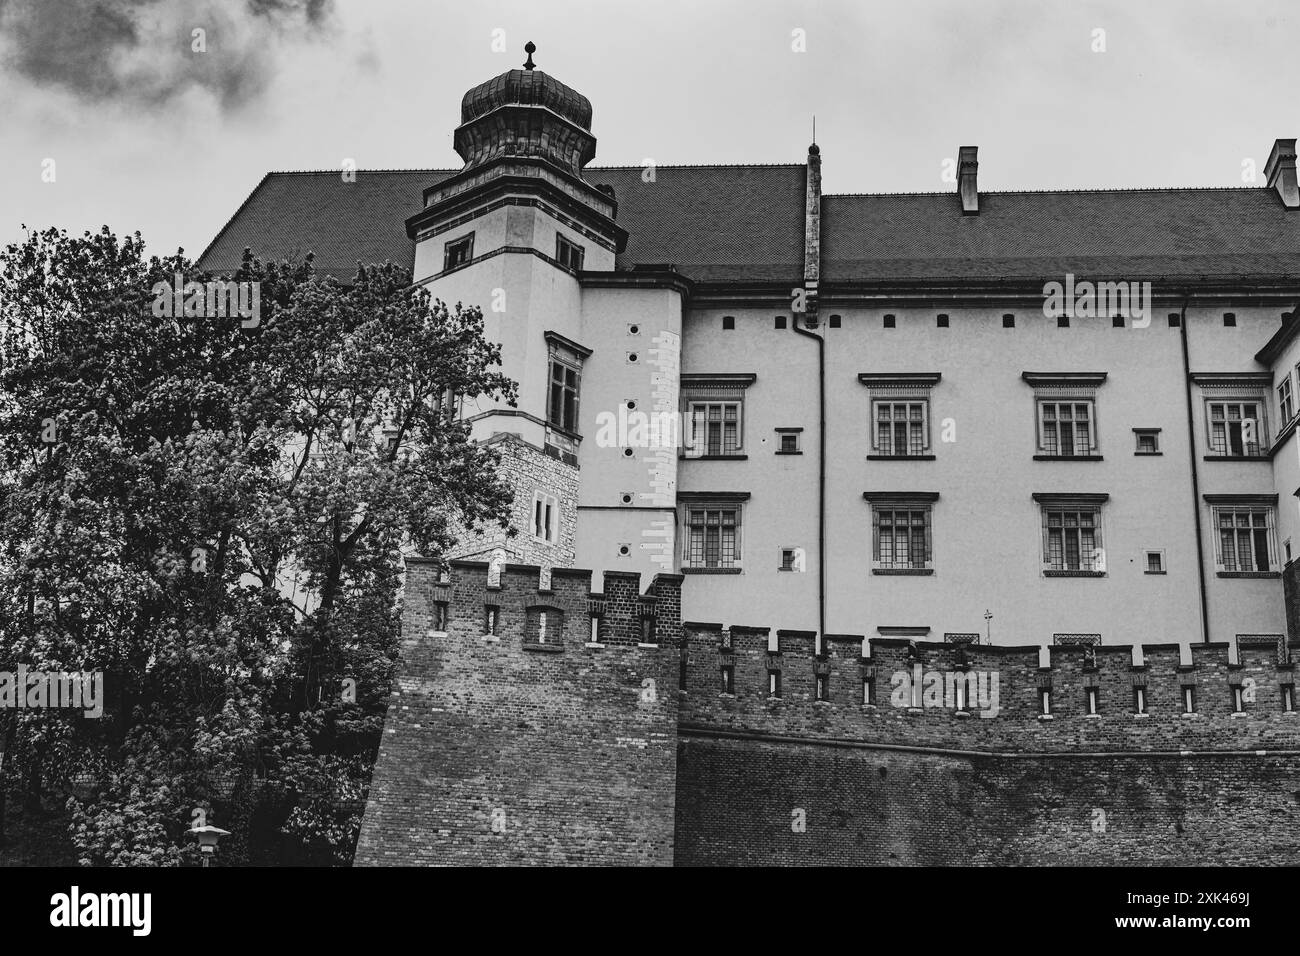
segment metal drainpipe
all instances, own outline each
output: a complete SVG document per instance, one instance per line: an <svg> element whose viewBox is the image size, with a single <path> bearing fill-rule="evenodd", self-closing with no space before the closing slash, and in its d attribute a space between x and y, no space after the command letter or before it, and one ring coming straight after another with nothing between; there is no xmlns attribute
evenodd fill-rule
<svg viewBox="0 0 1300 956"><path fill-rule="evenodd" d="M794 331L815 340L818 345L819 401L819 424L818 461L819 476L818 527L819 628L816 640L815 652L819 657L824 651L824 639L826 623L826 581L825 460L825 342L824 337L798 326L798 314L792 317L791 327Z"/></svg>
<svg viewBox="0 0 1300 956"><path fill-rule="evenodd" d="M1197 561L1203 643L1210 643L1210 637L1202 523L1201 516L1194 416L1194 404L1190 366L1186 316L1190 295L1184 293L1180 316L1180 335L1185 383L1187 417L1197 552Z"/></svg>

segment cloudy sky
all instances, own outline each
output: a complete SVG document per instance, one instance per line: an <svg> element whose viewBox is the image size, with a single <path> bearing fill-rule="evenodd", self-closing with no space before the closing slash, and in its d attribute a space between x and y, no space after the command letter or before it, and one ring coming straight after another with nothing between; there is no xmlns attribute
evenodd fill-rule
<svg viewBox="0 0 1300 956"><path fill-rule="evenodd" d="M537 64L593 101L598 165L802 162L814 113L829 193L953 190L940 176L960 145L978 145L982 189L1242 185L1252 160L1260 175L1273 139L1299 136L1300 10L1282 0L1124 0L1112 3L1047 0L905 0L887 3L730 0L451 2L444 0L0 0L0 243L19 238L23 225L140 231L156 253L181 247L196 257L267 170L336 169L349 157L361 168L460 167L450 139L467 88L522 62L524 42L535 41Z"/></svg>

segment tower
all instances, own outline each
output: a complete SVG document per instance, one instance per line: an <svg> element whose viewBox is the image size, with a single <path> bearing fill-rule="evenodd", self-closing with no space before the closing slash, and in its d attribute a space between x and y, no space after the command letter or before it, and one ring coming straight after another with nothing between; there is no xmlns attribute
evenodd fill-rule
<svg viewBox="0 0 1300 956"><path fill-rule="evenodd" d="M423 191L423 208L406 221L407 233L415 243L414 278L441 301L481 307L486 337L502 346L502 371L519 385L516 407L475 395L460 398L460 415L471 423L474 440L499 444L503 473L514 489L513 525L519 533L511 539L493 529L465 539L453 555L554 567L581 565L653 574L669 570L675 531L676 434L666 450L625 425L630 410L676 420L683 282L656 269L616 270L616 257L625 249L629 235L616 223L617 201L612 186L593 183L583 172L596 153L590 100L535 67L529 42L527 62L467 91L453 143L464 164L460 171Z"/></svg>

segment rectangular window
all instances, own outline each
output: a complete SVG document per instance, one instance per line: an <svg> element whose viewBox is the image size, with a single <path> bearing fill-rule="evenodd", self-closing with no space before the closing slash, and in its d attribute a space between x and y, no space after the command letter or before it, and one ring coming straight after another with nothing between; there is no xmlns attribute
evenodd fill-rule
<svg viewBox="0 0 1300 956"><path fill-rule="evenodd" d="M641 627L640 643L644 644L657 644L656 634L655 617L646 615L640 619Z"/></svg>
<svg viewBox="0 0 1300 956"><path fill-rule="evenodd" d="M583 266L584 251L583 247L572 242L563 236L557 233L557 245L556 258L561 266L578 271L582 270Z"/></svg>
<svg viewBox="0 0 1300 956"><path fill-rule="evenodd" d="M1164 559L1164 555L1162 551L1146 551L1146 573L1151 574L1165 574Z"/></svg>
<svg viewBox="0 0 1300 956"><path fill-rule="evenodd" d="M1267 451L1267 442L1259 402L1245 401L1221 402L1207 402L1210 454L1222 456L1258 456Z"/></svg>
<svg viewBox="0 0 1300 956"><path fill-rule="evenodd" d="M1098 688L1090 687L1086 689L1086 700L1087 714L1094 715L1098 714L1099 702L1099 693Z"/></svg>
<svg viewBox="0 0 1300 956"><path fill-rule="evenodd" d="M793 571L795 562L795 549L781 549L781 561L779 571Z"/></svg>
<svg viewBox="0 0 1300 956"><path fill-rule="evenodd" d="M1232 690L1233 710L1234 713L1240 713L1244 712L1243 697L1244 697L1242 685L1233 685L1231 689Z"/></svg>
<svg viewBox="0 0 1300 956"><path fill-rule="evenodd" d="M725 694L734 694L734 666L730 665L725 665L721 667L721 692Z"/></svg>
<svg viewBox="0 0 1300 956"><path fill-rule="evenodd" d="M499 607L488 605L485 610L484 635L498 636L499 614Z"/></svg>
<svg viewBox="0 0 1300 956"><path fill-rule="evenodd" d="M877 400L873 402L874 408L874 436L873 451L877 454L887 456L905 456L926 454L929 448L928 425L928 400L895 401Z"/></svg>
<svg viewBox="0 0 1300 956"><path fill-rule="evenodd" d="M1279 403L1279 428L1284 427L1290 420L1294 413L1294 406L1291 376L1289 370L1277 388Z"/></svg>
<svg viewBox="0 0 1300 956"><path fill-rule="evenodd" d="M799 433L795 432L781 432L779 436L780 443L779 448L779 452L783 454L793 454L799 452Z"/></svg>
<svg viewBox="0 0 1300 956"><path fill-rule="evenodd" d="M691 456L721 456L738 454L741 447L741 402L690 402L689 407L691 425L690 450Z"/></svg>
<svg viewBox="0 0 1300 956"><path fill-rule="evenodd" d="M578 428L579 373L577 368L564 362L552 360L551 365L548 421L553 426L571 432L577 432Z"/></svg>
<svg viewBox="0 0 1300 956"><path fill-rule="evenodd" d="M597 614L592 614L589 619L590 623L590 633L589 642L595 644L600 643L599 638L599 633L601 616Z"/></svg>
<svg viewBox="0 0 1300 956"><path fill-rule="evenodd" d="M772 669L768 671L768 686L769 697L778 698L782 697L781 690L781 670Z"/></svg>
<svg viewBox="0 0 1300 956"><path fill-rule="evenodd" d="M1052 571L1081 571L1096 572L1105 570L1100 523L1100 507L1066 507L1044 506L1045 544L1044 565Z"/></svg>
<svg viewBox="0 0 1300 956"><path fill-rule="evenodd" d="M1138 714L1146 714L1146 687L1138 686L1134 688L1134 712Z"/></svg>
<svg viewBox="0 0 1300 956"><path fill-rule="evenodd" d="M816 675L815 684L815 699L818 701L828 701L828 677L825 675Z"/></svg>
<svg viewBox="0 0 1300 956"><path fill-rule="evenodd" d="M735 506L714 508L702 507L688 507L686 513L686 542L685 565L690 568L711 569L739 568L740 564L740 508Z"/></svg>
<svg viewBox="0 0 1300 956"><path fill-rule="evenodd" d="M533 503L533 522L532 533L534 538L554 544L558 539L558 524L559 514L558 501L555 497L540 492L536 492Z"/></svg>
<svg viewBox="0 0 1300 956"><path fill-rule="evenodd" d="M1182 690L1184 713L1195 713L1195 689L1193 685L1185 685Z"/></svg>
<svg viewBox="0 0 1300 956"><path fill-rule="evenodd" d="M1050 688L1040 688L1040 712L1044 715L1051 715L1051 692Z"/></svg>
<svg viewBox="0 0 1300 956"><path fill-rule="evenodd" d="M1134 429L1136 445L1135 454L1140 455L1154 455L1160 453L1159 442L1159 429Z"/></svg>
<svg viewBox="0 0 1300 956"><path fill-rule="evenodd" d="M870 679L864 679L863 684L863 705L875 705L875 688L874 681Z"/></svg>
<svg viewBox="0 0 1300 956"><path fill-rule="evenodd" d="M1220 570L1226 572L1267 572L1275 570L1273 538L1273 508L1266 507L1215 507L1215 528L1218 532L1216 556Z"/></svg>
<svg viewBox="0 0 1300 956"><path fill-rule="evenodd" d="M1063 457L1088 456L1096 453L1095 409L1093 400L1075 400L1071 401L1042 401L1038 402L1039 414L1040 450L1043 455Z"/></svg>
<svg viewBox="0 0 1300 956"><path fill-rule="evenodd" d="M931 511L930 507L896 508L881 506L873 506L873 529L874 547L873 560L878 568L890 570L925 569L931 565Z"/></svg>
<svg viewBox="0 0 1300 956"><path fill-rule="evenodd" d="M447 632L449 613L449 602L441 601L434 602L433 629L440 632Z"/></svg>
<svg viewBox="0 0 1300 956"><path fill-rule="evenodd" d="M1294 710L1294 700L1293 696L1294 690L1293 685L1288 684L1281 687L1282 693L1282 704L1284 712L1290 712Z"/></svg>
<svg viewBox="0 0 1300 956"><path fill-rule="evenodd" d="M469 262L472 257L474 234L470 233L469 235L447 242L444 247L444 271L451 269Z"/></svg>

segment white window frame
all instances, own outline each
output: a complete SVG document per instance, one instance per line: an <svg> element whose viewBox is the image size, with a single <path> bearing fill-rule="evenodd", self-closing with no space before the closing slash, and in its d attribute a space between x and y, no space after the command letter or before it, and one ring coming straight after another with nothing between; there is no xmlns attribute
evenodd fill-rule
<svg viewBox="0 0 1300 956"><path fill-rule="evenodd" d="M682 568L703 571L733 571L743 568L743 537L744 509L742 501L699 501L683 502ZM708 529L714 526L710 517L710 513L717 513L718 555L715 564L708 563ZM700 551L704 556L699 563L692 560L693 535L697 527L702 527L705 539ZM732 558L725 564L723 557L723 533L729 526L732 531ZM734 512L734 519L728 527L724 514ZM696 513L704 514L703 523L693 520Z"/></svg>
<svg viewBox="0 0 1300 956"><path fill-rule="evenodd" d="M1221 573L1279 573L1281 569L1277 543L1276 506L1269 504L1243 502L1234 504L1212 504L1211 509L1212 527L1214 539L1216 570ZM1258 560L1254 533L1250 534L1251 546L1247 551L1252 567L1241 567L1240 532L1244 531L1253 532L1260 529L1265 532L1269 566L1263 569L1256 567ZM1233 560L1229 561L1223 546L1223 530L1231 530L1234 544ZM1223 528L1220 523L1225 513L1233 515L1232 529ZM1236 515L1250 515L1249 525L1239 526ZM1263 512L1263 525L1254 524L1254 516Z"/></svg>
<svg viewBox="0 0 1300 956"><path fill-rule="evenodd" d="M687 414L688 432L686 436L686 455L691 458L708 457L729 457L744 454L743 434L744 416L744 398L706 399L691 399L687 404ZM708 418L712 407L719 407L719 449L716 455L709 452L709 425L714 423ZM735 408L735 444L733 450L725 450L725 426L729 423L726 417L728 408ZM702 434L697 428L697 409L700 413L704 426Z"/></svg>
<svg viewBox="0 0 1300 956"><path fill-rule="evenodd" d="M1040 562L1044 573L1053 576L1106 574L1104 519L1106 496L1072 498L1066 495L1059 496L1049 495L1038 499L1042 529ZM1076 552L1078 556L1078 567L1072 567L1069 563L1070 550L1068 533L1071 529L1077 532ZM1061 560L1059 565L1053 562L1053 531L1060 531ZM1087 529L1092 531L1091 547L1085 549L1084 533ZM1084 522L1083 515L1091 515L1092 520L1090 528ZM1059 523L1053 524L1053 515L1060 515ZM1077 518L1073 524L1069 523L1070 516Z"/></svg>
<svg viewBox="0 0 1300 956"><path fill-rule="evenodd" d="M871 399L871 443L872 453L879 456L900 457L931 454L930 429L929 395L890 396L882 395ZM894 428L900 421L893 413L896 406L906 407L907 418L901 420L907 424L907 448L903 451L898 451L893 440ZM881 406L890 406L889 423L891 440L887 452L882 439L880 411ZM913 449L912 424L919 424L921 444L919 449ZM911 406L920 406L921 416L918 422L911 418Z"/></svg>
<svg viewBox="0 0 1300 956"><path fill-rule="evenodd" d="M1100 454L1099 449L1096 400L1093 396L1056 396L1038 395L1035 400L1036 408L1038 455L1064 458L1092 456ZM1079 405L1086 409L1088 432L1088 444L1081 450L1078 436L1073 426L1085 420L1077 417ZM1071 423L1071 451L1067 454L1060 450L1061 425L1067 422ZM1049 424L1047 417L1047 406L1052 406L1052 419L1050 423L1054 434L1056 450L1051 450L1048 445ZM1061 416L1061 406L1070 406L1070 416L1067 420Z"/></svg>
<svg viewBox="0 0 1300 956"><path fill-rule="evenodd" d="M533 539L552 544L558 543L559 538L560 512L558 498L538 490L534 496L530 520ZM539 535L539 525L542 531Z"/></svg>
<svg viewBox="0 0 1300 956"><path fill-rule="evenodd" d="M927 501L901 502L872 502L872 570L897 571L909 571L932 570L934 566L933 529L933 504ZM907 560L904 564L894 559L898 556L898 524L896 518L891 525L891 539L894 543L890 561L883 559L884 537L882 533L881 517L883 513L912 515L918 513L922 515L921 533L923 542L923 560L917 561L913 554L915 537L912 532L914 519L908 517Z"/></svg>
<svg viewBox="0 0 1300 956"><path fill-rule="evenodd" d="M1255 451L1251 452L1248 445L1241 438L1242 457L1265 457L1270 448L1267 421L1267 402L1258 395L1248 396L1206 397L1205 404L1207 454L1216 457L1238 457L1233 451L1230 425L1246 421L1245 406L1253 406L1256 410L1256 436ZM1216 447L1214 429L1216 423L1224 424L1224 445L1222 450ZM1229 411L1234 405L1240 408L1240 418L1228 419ZM1217 420L1213 417L1215 406L1223 406L1223 417Z"/></svg>
<svg viewBox="0 0 1300 956"><path fill-rule="evenodd" d="M1288 368L1277 388L1279 403L1279 428L1285 428L1295 414L1294 394L1291 375Z"/></svg>

